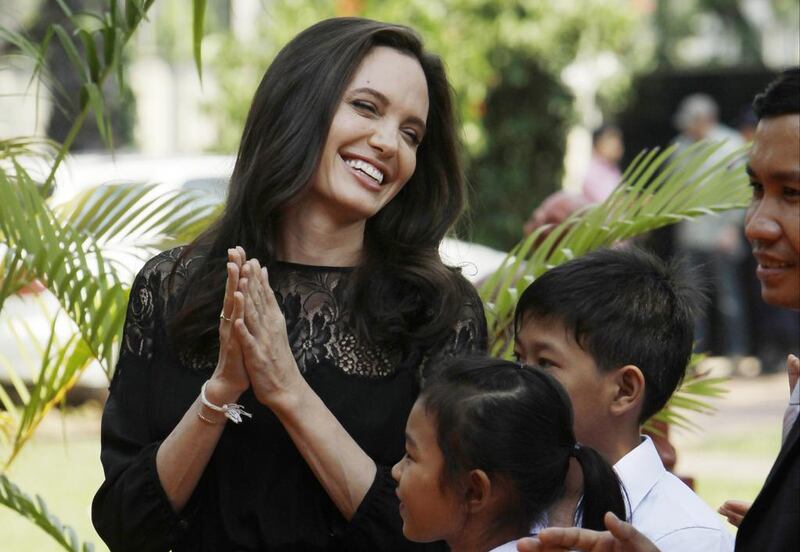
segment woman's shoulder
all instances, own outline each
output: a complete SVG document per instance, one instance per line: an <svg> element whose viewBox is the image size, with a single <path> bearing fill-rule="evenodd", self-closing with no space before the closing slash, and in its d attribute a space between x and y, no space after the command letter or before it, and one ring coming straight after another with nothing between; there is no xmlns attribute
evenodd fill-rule
<svg viewBox="0 0 800 552"><path fill-rule="evenodd" d="M204 254L196 249L191 249L186 245L181 245L161 252L146 261L138 273L137 277L150 281L154 278L160 281L164 281L170 277L176 277L184 280L189 278L201 263L204 258Z"/></svg>
<svg viewBox="0 0 800 552"><path fill-rule="evenodd" d="M195 251L188 251L188 245L182 245L160 252L145 262L138 274L148 279L154 276L165 277L170 275L173 271L180 272L189 273L192 266L202 258L202 253Z"/></svg>
<svg viewBox="0 0 800 552"><path fill-rule="evenodd" d="M455 280L461 301L461 309L462 315L474 316L477 312L483 315L483 305L478 291L473 283L468 280L462 273L460 269L453 269L453 279Z"/></svg>

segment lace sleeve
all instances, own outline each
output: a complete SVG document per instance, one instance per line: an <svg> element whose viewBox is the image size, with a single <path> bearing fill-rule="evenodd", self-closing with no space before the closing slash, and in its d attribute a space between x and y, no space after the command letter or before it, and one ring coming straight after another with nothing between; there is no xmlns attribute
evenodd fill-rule
<svg viewBox="0 0 800 552"><path fill-rule="evenodd" d="M112 550L169 550L187 523L173 511L161 486L156 469L155 457L161 441L153 436L150 429L153 425L150 412L152 368L158 353L158 333L163 320L162 286L167 263L174 252L166 252L149 261L136 277L131 289L119 359L110 388L110 393L103 413L101 435L101 461L103 465L105 480L95 496L92 505L92 519L98 533Z"/></svg>

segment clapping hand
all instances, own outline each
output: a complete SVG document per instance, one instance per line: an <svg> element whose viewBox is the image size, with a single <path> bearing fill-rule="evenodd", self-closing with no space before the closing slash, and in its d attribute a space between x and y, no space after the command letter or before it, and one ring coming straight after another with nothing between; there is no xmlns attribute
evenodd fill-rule
<svg viewBox="0 0 800 552"><path fill-rule="evenodd" d="M244 316L234 322L235 335L242 349L245 367L256 398L260 402L274 410L283 406L292 399L292 393L303 380L292 353L288 339L285 318L279 307L274 294L268 282L267 269L260 266L259 260L251 259L243 264L237 292L243 294Z"/></svg>
<svg viewBox="0 0 800 552"><path fill-rule="evenodd" d="M234 326L237 320L241 321L244 316L245 308L244 295L236 290L239 286L241 269L245 261L245 254L242 248L228 249L227 278L226 289L219 324L219 336L220 340L218 360L216 367L208 385L208 395L218 403L234 402L250 385L250 380L244 366L242 351L238 341L234 337Z"/></svg>

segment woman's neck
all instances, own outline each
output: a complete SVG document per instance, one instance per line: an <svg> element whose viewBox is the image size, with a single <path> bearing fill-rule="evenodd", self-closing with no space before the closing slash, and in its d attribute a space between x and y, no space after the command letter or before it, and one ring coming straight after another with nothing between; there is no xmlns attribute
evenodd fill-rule
<svg viewBox="0 0 800 552"><path fill-rule="evenodd" d="M355 266L361 261L363 248L365 221L344 224L338 223L322 213L290 208L283 215L280 227L280 236L278 242L278 260L296 263L323 266Z"/></svg>

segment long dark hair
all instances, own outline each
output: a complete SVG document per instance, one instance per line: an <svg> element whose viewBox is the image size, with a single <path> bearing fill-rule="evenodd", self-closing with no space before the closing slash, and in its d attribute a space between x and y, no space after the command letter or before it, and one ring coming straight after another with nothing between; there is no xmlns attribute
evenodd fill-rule
<svg viewBox="0 0 800 552"><path fill-rule="evenodd" d="M604 531L603 515L610 510L624 520L626 511L620 484L615 472L596 450L583 445L576 447L571 404L565 390L554 378L538 368L486 357L468 357L449 360L438 367L426 382L419 399L436 422L438 443L444 455L444 483L458 486L460 479L473 469L481 469L494 481L509 481L513 498L498 518L497 525L513 527L524 535L534 523L543 521L544 514L564 493L570 458L575 456L583 471L582 527Z"/></svg>
<svg viewBox="0 0 800 552"><path fill-rule="evenodd" d="M268 266L275 261L281 212L305 191L318 165L334 114L349 82L365 55L376 46L389 46L418 59L427 80L429 103L426 134L417 151L417 170L394 199L366 223L364 259L350 280L347 297L351 323L359 335L374 343L426 345L444 337L455 322L463 297L465 282L441 262L438 253L439 243L465 207L464 179L455 127L452 93L440 58L425 52L417 34L407 27L357 18L339 18L322 21L300 33L282 49L267 70L255 94L244 129L222 217L183 251L182 260L201 253L203 260L192 276L181 307L172 319L170 333L175 345L209 353L217 348L218 315L224 294L226 251L237 244Z"/></svg>

